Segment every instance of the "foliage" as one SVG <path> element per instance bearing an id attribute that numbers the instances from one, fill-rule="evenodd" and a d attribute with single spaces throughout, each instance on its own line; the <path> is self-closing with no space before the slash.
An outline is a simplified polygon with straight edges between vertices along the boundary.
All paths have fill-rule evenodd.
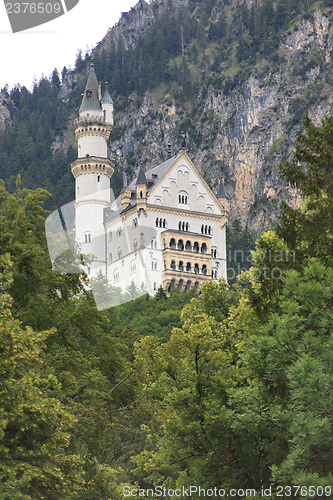
<path id="1" fill-rule="evenodd" d="M 11 310 L 12 299 L 6 291 L 10 286 L 12 265 L 9 256 L 6 254 L 0 257 L 0 368 L 1 389 L 0 394 L 0 498 L 11 498 L 16 500 L 73 498 L 83 484 L 79 457 L 69 451 L 70 434 L 76 421 L 73 415 L 69 413 L 59 401 L 61 386 L 54 376 L 45 374 L 41 369 L 42 359 L 42 350 L 45 345 L 45 341 L 52 332 L 35 332 L 29 327 L 23 328 L 19 321 L 13 318 Z"/>
<path id="2" fill-rule="evenodd" d="M 305 131 L 298 135 L 294 156 L 296 161 L 281 164 L 280 169 L 283 176 L 292 186 L 298 189 L 302 196 L 304 201 L 298 208 L 293 208 L 284 204 L 281 217 L 281 222 L 277 232 L 285 239 L 289 247 L 297 251 L 299 261 L 308 256 L 315 256 L 332 262 L 333 250 L 333 182 L 332 178 L 333 162 L 333 119 L 325 117 L 321 126 L 315 126 L 308 117 L 304 117 L 303 123 Z"/>

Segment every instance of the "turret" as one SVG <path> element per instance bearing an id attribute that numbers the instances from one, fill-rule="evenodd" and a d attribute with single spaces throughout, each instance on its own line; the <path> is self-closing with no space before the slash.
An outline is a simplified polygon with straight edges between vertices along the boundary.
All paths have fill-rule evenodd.
<path id="1" fill-rule="evenodd" d="M 109 93 L 107 83 L 106 81 L 105 85 L 105 89 L 103 97 L 101 101 L 103 115 L 107 123 L 109 123 L 113 125 L 113 101 Z"/>
<path id="2" fill-rule="evenodd" d="M 136 181 L 136 187 L 137 205 L 137 209 L 139 213 L 142 208 L 146 214 L 147 192 L 147 181 L 144 170 L 143 166 L 141 166 L 140 169 L 139 174 Z"/>
<path id="3" fill-rule="evenodd" d="M 125 210 L 128 206 L 130 204 L 131 198 L 131 191 L 129 187 L 127 186 L 128 187 L 124 187 L 120 195 L 121 199 L 121 206 L 122 210 Z"/>
<path id="4" fill-rule="evenodd" d="M 216 196 L 219 201 L 224 209 L 225 210 L 228 212 L 230 209 L 230 203 L 226 193 L 225 190 L 224 184 L 222 179 L 221 179 L 218 191 Z"/>

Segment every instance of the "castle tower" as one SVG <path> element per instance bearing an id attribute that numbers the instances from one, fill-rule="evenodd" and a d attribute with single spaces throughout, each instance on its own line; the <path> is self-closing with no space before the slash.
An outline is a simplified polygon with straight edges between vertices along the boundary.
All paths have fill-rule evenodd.
<path id="1" fill-rule="evenodd" d="M 104 209 L 110 207 L 110 179 L 114 170 L 113 165 L 108 157 L 108 141 L 113 125 L 113 103 L 107 88 L 102 99 L 100 99 L 100 88 L 96 76 L 93 62 L 91 61 L 87 82 L 79 111 L 79 118 L 75 120 L 75 134 L 78 140 L 78 159 L 72 163 L 71 169 L 75 179 L 75 196 L 76 238 L 82 254 L 95 256 L 93 262 L 88 265 L 88 273 L 95 277 L 99 271 L 106 272 L 105 238 L 104 219 Z"/>

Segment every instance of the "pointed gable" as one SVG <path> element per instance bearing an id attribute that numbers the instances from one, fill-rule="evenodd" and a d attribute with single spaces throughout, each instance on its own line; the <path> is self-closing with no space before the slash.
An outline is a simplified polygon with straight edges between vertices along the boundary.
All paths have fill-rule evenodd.
<path id="1" fill-rule="evenodd" d="M 209 213 L 218 215 L 221 214 L 221 207 L 217 199 L 197 169 L 189 158 L 186 152 L 182 151 L 179 155 L 170 159 L 161 176 L 149 191 L 149 198 L 148 203 L 151 205 L 161 205 L 165 207 L 174 208 L 209 214 Z M 149 173 L 154 170 L 147 172 L 147 178 Z"/>

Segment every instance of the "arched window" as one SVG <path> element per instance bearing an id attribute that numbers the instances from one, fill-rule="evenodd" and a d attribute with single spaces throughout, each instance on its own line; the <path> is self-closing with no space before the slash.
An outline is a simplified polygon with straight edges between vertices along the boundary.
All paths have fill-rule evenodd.
<path id="1" fill-rule="evenodd" d="M 157 247 L 157 241 L 154 237 L 151 241 L 151 247 L 152 249 L 156 249 Z"/>
<path id="2" fill-rule="evenodd" d="M 205 253 L 207 253 L 207 247 L 206 243 L 202 243 L 201 249 L 201 253 L 207 254 Z"/>
<path id="3" fill-rule="evenodd" d="M 109 263 L 112 263 L 112 253 L 109 253 Z"/>
<path id="4" fill-rule="evenodd" d="M 117 268 L 113 271 L 113 281 L 115 282 L 119 281 L 119 272 Z"/>
<path id="5" fill-rule="evenodd" d="M 201 228 L 201 232 L 203 235 L 204 231 L 204 225 L 202 225 Z"/>
<path id="6" fill-rule="evenodd" d="M 180 220 L 178 224 L 178 229 L 181 230 L 181 229 L 182 224 Z"/>
<path id="7" fill-rule="evenodd" d="M 207 266 L 204 264 L 202 267 L 202 274 L 207 275 Z"/>
<path id="8" fill-rule="evenodd" d="M 180 261 L 178 267 L 179 271 L 183 271 L 183 266 L 184 268 L 183 264 L 183 261 Z"/>
<path id="9" fill-rule="evenodd" d="M 213 258 L 217 258 L 217 250 L 214 246 L 211 250 L 211 257 Z"/>
<path id="10" fill-rule="evenodd" d="M 100 175 L 98 175 L 97 178 L 97 182 L 100 182 Z"/>
<path id="11" fill-rule="evenodd" d="M 191 272 L 191 263 L 189 262 L 187 262 L 186 267 L 186 272 Z"/>
<path id="12" fill-rule="evenodd" d="M 184 248 L 183 240 L 181 238 L 178 242 L 178 250 L 181 250 L 181 252 Z"/>
<path id="13" fill-rule="evenodd" d="M 163 219 L 163 228 L 166 228 L 166 219 Z"/>
<path id="14" fill-rule="evenodd" d="M 172 270 L 176 270 L 176 265 L 175 260 L 172 260 L 170 264 L 171 271 Z"/>
<path id="15" fill-rule="evenodd" d="M 133 229 L 137 227 L 138 226 L 138 222 L 137 218 L 134 218 L 132 222 L 132 227 Z"/>
<path id="16" fill-rule="evenodd" d="M 159 219 L 157 216 L 155 223 L 156 227 L 160 226 L 159 225 Z"/>
<path id="17" fill-rule="evenodd" d="M 187 251 L 192 251 L 192 248 L 191 243 L 188 239 L 186 242 L 185 249 Z"/>
<path id="18" fill-rule="evenodd" d="M 189 223 L 186 223 L 186 230 L 188 233 L 189 229 Z"/>
<path id="19" fill-rule="evenodd" d="M 179 194 L 178 200 L 179 198 L 179 204 L 187 204 L 188 202 L 188 195 L 185 191 L 181 191 Z"/>
<path id="20" fill-rule="evenodd" d="M 122 257 L 122 251 L 119 247 L 117 251 L 118 257 L 118 259 L 121 259 Z"/>
<path id="21" fill-rule="evenodd" d="M 144 192 L 140 191 L 140 198 L 143 198 L 143 193 Z"/>
<path id="22" fill-rule="evenodd" d="M 85 232 L 84 235 L 84 242 L 87 243 L 91 243 L 91 233 L 89 232 Z"/>
<path id="23" fill-rule="evenodd" d="M 199 245 L 197 241 L 195 243 L 194 241 L 193 250 L 194 252 L 199 253 Z"/>
<path id="24" fill-rule="evenodd" d="M 173 249 L 176 249 L 176 242 L 174 238 L 171 238 L 170 240 L 169 247 Z"/>
<path id="25" fill-rule="evenodd" d="M 133 248 L 135 252 L 138 248 L 138 244 L 137 239 L 134 239 L 133 242 Z"/>
<path id="26" fill-rule="evenodd" d="M 194 272 L 195 274 L 199 274 L 199 267 L 198 263 L 195 263 L 194 268 Z"/>
<path id="27" fill-rule="evenodd" d="M 157 271 L 157 260 L 153 259 L 155 260 L 152 260 L 151 264 L 151 268 L 153 271 Z"/>
<path id="28" fill-rule="evenodd" d="M 136 263 L 134 259 L 132 261 L 131 259 L 130 266 L 130 274 L 134 274 L 136 271 Z"/>

